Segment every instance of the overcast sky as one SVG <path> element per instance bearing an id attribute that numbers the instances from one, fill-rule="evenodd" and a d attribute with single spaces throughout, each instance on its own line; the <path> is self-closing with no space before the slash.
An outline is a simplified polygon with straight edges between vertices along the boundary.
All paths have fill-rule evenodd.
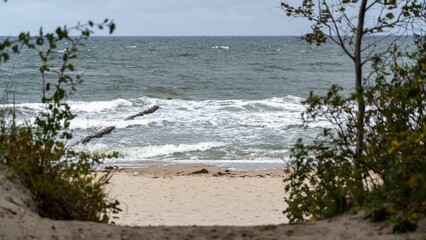
<path id="1" fill-rule="evenodd" d="M 117 29 L 114 35 L 119 36 L 182 36 L 239 35 L 300 35 L 308 30 L 308 25 L 295 20 L 290 20 L 279 7 L 280 0 L 8 0 L 7 4 L 0 1 L 0 36 L 6 36 L 15 35 L 22 31 L 38 32 L 40 26 L 51 31 L 54 27 L 63 25 L 72 26 L 79 22 L 86 22 L 87 20 L 100 21 L 107 17 L 116 21 Z"/>

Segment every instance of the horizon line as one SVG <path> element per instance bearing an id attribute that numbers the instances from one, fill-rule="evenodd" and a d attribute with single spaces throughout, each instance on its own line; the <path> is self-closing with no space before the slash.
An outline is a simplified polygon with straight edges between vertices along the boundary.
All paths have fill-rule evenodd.
<path id="1" fill-rule="evenodd" d="M 298 38 L 306 36 L 304 34 L 300 35 L 98 35 L 94 34 L 89 37 L 300 37 Z M 390 34 L 388 35 L 376 35 L 379 36 L 414 36 L 413 34 L 405 35 L 400 35 Z M 0 35 L 1 38 L 14 37 L 18 37 L 18 35 L 15 36 L 11 35 Z M 71 35 L 71 37 L 75 37 L 79 35 Z M 367 37 L 374 37 L 372 36 L 364 36 Z M 38 35 L 34 35 L 34 37 L 36 36 Z"/>
<path id="2" fill-rule="evenodd" d="M 94 34 L 90 36 L 93 37 L 299 37 L 304 35 L 113 35 L 115 34 L 109 35 L 98 35 Z M 0 37 L 18 37 L 18 35 L 0 35 Z M 72 36 L 78 36 L 76 35 L 69 35 Z M 35 35 L 33 36 L 38 36 L 36 35 Z"/>

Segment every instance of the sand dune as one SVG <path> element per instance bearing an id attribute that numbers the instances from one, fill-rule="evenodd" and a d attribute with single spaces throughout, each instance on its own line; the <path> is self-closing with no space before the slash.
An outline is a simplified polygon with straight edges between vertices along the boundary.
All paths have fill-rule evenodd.
<path id="1" fill-rule="evenodd" d="M 426 234 L 426 221 L 421 221 L 418 232 L 408 235 L 391 235 L 391 225 L 387 223 L 371 224 L 362 220 L 362 215 L 346 215 L 323 221 L 293 225 L 275 223 L 286 222 L 282 215 L 275 214 L 277 210 L 283 210 L 284 202 L 280 200 L 284 194 L 279 190 L 281 183 L 280 171 L 225 173 L 223 169 L 208 168 L 209 173 L 189 174 L 195 169 L 200 170 L 200 166 L 183 167 L 179 166 L 145 169 L 129 169 L 119 171 L 114 177 L 108 191 L 122 201 L 126 209 L 121 215 L 122 219 L 117 223 L 122 224 L 140 225 L 137 227 L 119 226 L 77 221 L 55 221 L 40 217 L 31 206 L 31 199 L 20 186 L 7 179 L 4 169 L 0 169 L 0 239 L 113 239 L 302 239 L 422 239 Z M 209 224 L 221 225 L 225 224 L 241 226 L 204 226 Z M 240 225 L 269 224 L 260 226 L 242 226 Z M 145 226 L 149 224 L 166 226 Z"/>

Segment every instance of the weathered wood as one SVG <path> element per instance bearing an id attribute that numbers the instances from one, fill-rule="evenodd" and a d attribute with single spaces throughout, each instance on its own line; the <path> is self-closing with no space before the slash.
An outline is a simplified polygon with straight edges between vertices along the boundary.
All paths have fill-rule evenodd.
<path id="1" fill-rule="evenodd" d="M 137 117 L 143 116 L 148 114 L 152 114 L 153 113 L 159 109 L 159 106 L 156 105 L 146 110 L 130 116 L 124 120 L 132 120 L 136 118 Z"/>
<path id="2" fill-rule="evenodd" d="M 103 136 L 111 133 L 116 127 L 115 126 L 112 126 L 105 128 L 93 134 L 86 137 L 82 140 L 81 139 L 80 143 L 85 144 L 89 142 L 94 138 L 99 138 L 103 137 Z"/>

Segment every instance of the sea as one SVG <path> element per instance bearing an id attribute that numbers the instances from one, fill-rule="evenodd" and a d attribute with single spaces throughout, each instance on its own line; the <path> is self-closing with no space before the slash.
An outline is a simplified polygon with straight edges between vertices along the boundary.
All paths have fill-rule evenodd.
<path id="1" fill-rule="evenodd" d="M 321 46 L 309 45 L 299 37 L 93 37 L 79 47 L 78 57 L 74 63 L 77 72 L 85 81 L 77 87 L 77 92 L 67 100 L 76 116 L 70 125 L 74 138 L 67 144 L 72 148 L 98 153 L 119 153 L 119 158 L 105 160 L 105 165 L 124 167 L 142 167 L 154 164 L 209 164 L 241 170 L 278 168 L 284 166 L 288 161 L 291 149 L 300 137 L 310 142 L 327 123 L 319 121 L 303 129 L 301 114 L 306 108 L 303 103 L 311 91 L 317 94 L 325 94 L 332 84 L 337 84 L 350 91 L 354 83 L 353 63 L 336 44 L 328 43 Z M 19 55 L 13 55 L 9 63 L 0 65 L 0 90 L 9 96 L 13 95 L 19 122 L 32 122 L 45 107 L 40 103 L 42 82 L 38 69 L 41 63 L 35 51 L 25 51 Z M 85 145 L 77 143 L 87 136 L 110 126 L 116 127 L 112 133 L 91 141 Z M 160 106 L 156 112 L 129 120 L 124 120 L 130 116 L 139 113 L 154 106 Z M 60 57 L 69 42 L 63 42 L 53 54 Z M 10 107 L 10 102 L 1 105 Z"/>

